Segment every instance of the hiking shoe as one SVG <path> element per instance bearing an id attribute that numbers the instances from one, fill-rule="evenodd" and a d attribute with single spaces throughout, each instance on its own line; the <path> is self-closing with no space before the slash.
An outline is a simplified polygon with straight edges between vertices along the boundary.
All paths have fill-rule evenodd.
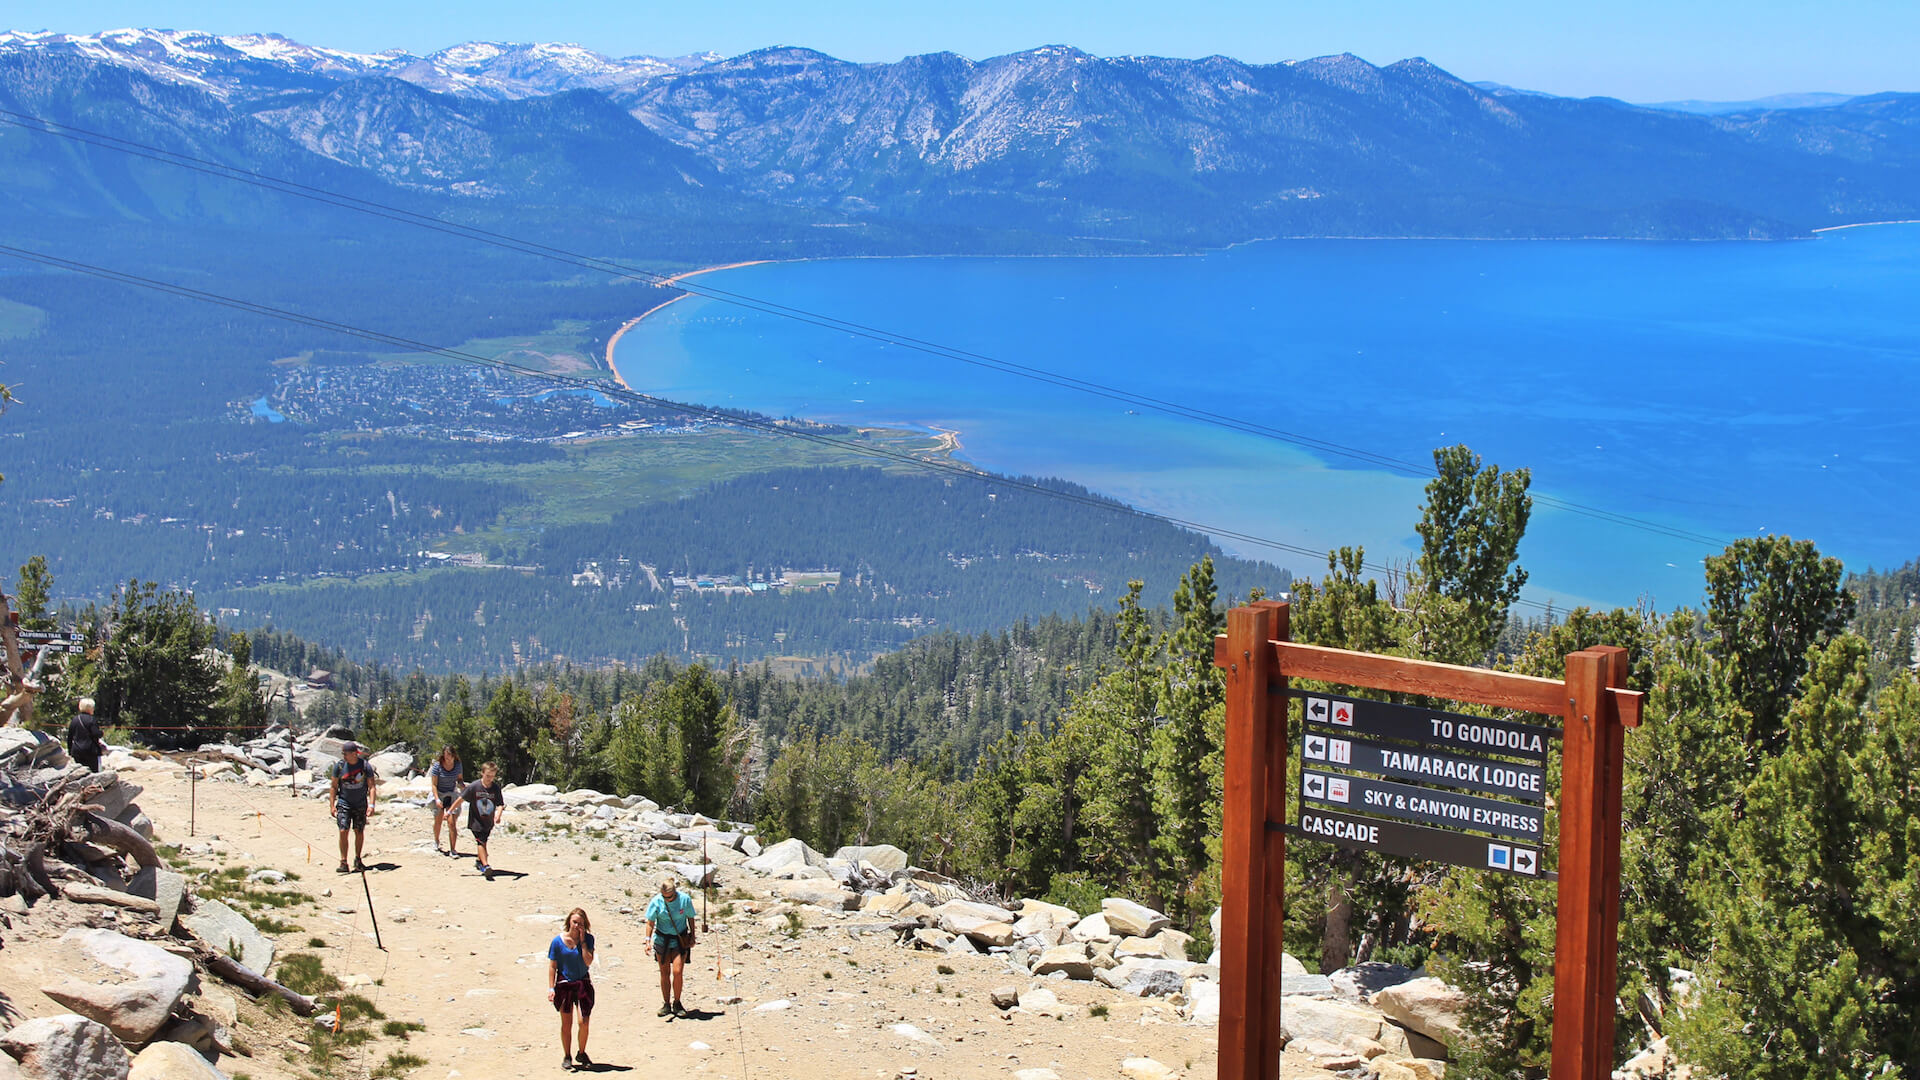
<path id="1" fill-rule="evenodd" d="M 353 872 L 365 872 L 367 868 L 363 861 L 359 859 L 355 859 L 353 866 Z"/>
<path id="2" fill-rule="evenodd" d="M 476 870 L 484 871 L 486 868 L 485 864 L 476 856 L 474 863 Z"/>
<path id="3" fill-rule="evenodd" d="M 674 1016 L 678 1018 L 686 1018 L 688 1015 L 688 1011 L 680 1001 L 676 1000 L 671 1004 L 671 1010 Z"/>
<path id="4" fill-rule="evenodd" d="M 482 873 L 485 879 L 490 881 L 494 879 L 495 875 L 494 870 L 489 866 L 483 867 Z"/>
<path id="5" fill-rule="evenodd" d="M 659 1017 L 668 1017 L 672 1016 L 672 1006 L 668 1003 L 663 1003 L 656 1015 Z"/>
<path id="6" fill-rule="evenodd" d="M 576 1067 L 574 1058 L 570 1056 L 563 1057 L 561 1068 L 565 1071 L 573 1071 Z"/>
<path id="7" fill-rule="evenodd" d="M 574 1059 L 576 1067 L 581 1068 L 590 1068 L 593 1064 L 583 1049 L 576 1054 Z"/>
<path id="8" fill-rule="evenodd" d="M 342 860 L 336 869 L 336 873 L 347 873 L 351 872 L 350 868 L 347 862 Z"/>

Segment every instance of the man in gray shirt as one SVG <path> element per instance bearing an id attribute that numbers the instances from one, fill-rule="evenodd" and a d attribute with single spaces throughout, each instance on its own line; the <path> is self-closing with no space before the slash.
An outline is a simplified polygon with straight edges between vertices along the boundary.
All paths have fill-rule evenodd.
<path id="1" fill-rule="evenodd" d="M 341 873 L 350 872 L 347 856 L 348 844 L 348 829 L 352 829 L 354 836 L 354 857 L 351 871 L 366 870 L 362 857 L 367 816 L 373 807 L 377 790 L 377 776 L 365 757 L 365 748 L 356 742 L 347 742 L 342 747 L 343 761 L 335 763 L 330 771 L 330 803 L 339 831 L 340 862 L 336 870 Z"/>

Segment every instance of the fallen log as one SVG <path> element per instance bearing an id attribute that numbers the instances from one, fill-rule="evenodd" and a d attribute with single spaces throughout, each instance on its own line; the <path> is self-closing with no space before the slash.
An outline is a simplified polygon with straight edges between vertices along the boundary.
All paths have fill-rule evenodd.
<path id="1" fill-rule="evenodd" d="M 141 867 L 160 867 L 162 864 L 152 844 L 129 826 L 106 818 L 97 813 L 87 812 L 83 821 L 90 840 L 117 851 L 131 858 Z"/>
<path id="2" fill-rule="evenodd" d="M 272 994 L 287 1002 L 297 1015 L 304 1017 L 312 1016 L 319 1010 L 315 1000 L 254 971 L 211 946 L 203 939 L 182 924 L 177 924 L 175 934 L 193 945 L 197 960 L 210 972 L 256 996 Z"/>

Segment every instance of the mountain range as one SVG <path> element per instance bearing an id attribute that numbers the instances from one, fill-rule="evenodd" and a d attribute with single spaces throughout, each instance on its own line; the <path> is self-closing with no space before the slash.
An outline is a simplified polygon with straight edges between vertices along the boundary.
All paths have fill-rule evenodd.
<path id="1" fill-rule="evenodd" d="M 1781 238 L 1836 224 L 1920 215 L 1920 94 L 1877 94 L 1811 107 L 1740 109 L 1718 116 L 1472 85 L 1418 58 L 1378 67 L 1348 54 L 1257 66 L 1225 58 L 1098 57 L 1059 45 L 978 61 L 947 53 L 867 65 L 787 46 L 732 57 L 608 58 L 574 45 L 469 43 L 428 55 L 331 51 L 272 36 L 125 29 L 96 35 L 0 32 L 0 110 L 317 187 L 495 222 L 591 222 L 626 246 L 660 225 L 762 234 L 766 251 L 727 250 L 726 256 L 835 250 L 1055 249 L 1118 244 L 1173 250 L 1267 236 L 1618 236 L 1672 238 Z M 30 218 L 283 226 L 304 212 L 283 199 L 14 127 L 0 127 L 0 214 Z"/>

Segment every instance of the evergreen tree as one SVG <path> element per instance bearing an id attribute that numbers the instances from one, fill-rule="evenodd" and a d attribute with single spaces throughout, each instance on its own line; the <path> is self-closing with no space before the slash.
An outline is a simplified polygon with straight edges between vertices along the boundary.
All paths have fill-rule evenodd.
<path id="1" fill-rule="evenodd" d="M 1920 793 L 1912 781 L 1920 761 L 1920 696 L 1909 677 L 1890 690 L 1877 710 L 1868 710 L 1868 648 L 1862 639 L 1847 634 L 1809 652 L 1799 694 L 1785 714 L 1781 749 L 1751 778 L 1739 813 L 1729 806 L 1718 817 L 1718 839 L 1707 872 L 1695 881 L 1712 935 L 1700 1001 L 1686 1011 L 1675 1033 L 1680 1054 L 1715 1074 L 1766 1080 L 1911 1075 L 1920 1067 L 1920 1027 L 1913 1022 L 1920 1002 L 1920 940 L 1911 905 L 1920 891 Z"/>
<path id="2" fill-rule="evenodd" d="M 1153 778 L 1151 761 L 1158 697 L 1156 661 L 1151 628 L 1139 605 L 1142 582 L 1135 580 L 1120 602 L 1118 667 L 1075 702 L 1069 724 L 1092 724 L 1086 802 L 1082 816 L 1086 831 L 1080 847 L 1087 867 L 1097 879 L 1122 888 L 1158 908 L 1163 902 L 1160 891 L 1164 881 L 1155 845 L 1158 824 L 1153 813 Z"/>
<path id="3" fill-rule="evenodd" d="M 245 633 L 228 634 L 227 647 L 230 664 L 221 681 L 217 707 L 220 723 L 228 729 L 225 737 L 236 741 L 252 738 L 267 726 L 268 706 L 257 675 L 251 664 L 251 641 Z"/>
<path id="4" fill-rule="evenodd" d="M 45 555 L 33 555 L 19 568 L 18 579 L 13 598 L 13 605 L 22 629 L 33 631 L 46 631 L 56 628 L 50 610 L 53 579 Z"/>
<path id="5" fill-rule="evenodd" d="M 1530 470 L 1524 468 L 1504 473 L 1496 466 L 1486 465 L 1463 444 L 1433 451 L 1438 476 L 1426 486 L 1426 499 L 1417 528 L 1423 544 L 1418 566 L 1425 588 L 1465 604 L 1469 636 L 1462 645 L 1481 658 L 1489 655 L 1507 623 L 1507 613 L 1528 577 L 1516 564 L 1518 546 L 1526 530 L 1531 511 Z"/>
<path id="6" fill-rule="evenodd" d="M 1794 689 L 1806 667 L 1808 651 L 1843 630 L 1854 609 L 1855 597 L 1842 587 L 1843 567 L 1837 559 L 1822 557 L 1813 543 L 1776 536 L 1736 540 L 1722 554 L 1705 559 L 1708 597 L 1706 620 L 1713 637 L 1713 652 L 1728 703 L 1742 711 L 1746 719 L 1746 743 L 1750 759 L 1773 752 L 1785 738 L 1780 726 Z"/>
<path id="7" fill-rule="evenodd" d="M 1156 732 L 1154 751 L 1154 809 L 1159 823 L 1158 848 L 1167 879 L 1162 892 L 1170 901 L 1170 914 L 1189 926 L 1208 913 L 1214 890 L 1207 885 L 1209 822 L 1208 809 L 1219 783 L 1208 772 L 1208 763 L 1218 749 L 1211 736 L 1210 715 L 1224 707 L 1224 676 L 1214 663 L 1214 639 L 1224 626 L 1224 616 L 1217 611 L 1212 559 L 1208 555 L 1187 572 L 1173 594 L 1173 625 L 1165 634 L 1159 696 L 1164 723 Z"/>
<path id="8" fill-rule="evenodd" d="M 94 672 L 96 711 L 104 724 L 131 727 L 146 742 L 169 750 L 200 743 L 208 726 L 217 726 L 222 674 L 205 656 L 213 643 L 213 628 L 202 616 L 190 593 L 160 590 L 152 583 L 130 582 L 115 594 L 107 614 L 111 629 Z"/>

